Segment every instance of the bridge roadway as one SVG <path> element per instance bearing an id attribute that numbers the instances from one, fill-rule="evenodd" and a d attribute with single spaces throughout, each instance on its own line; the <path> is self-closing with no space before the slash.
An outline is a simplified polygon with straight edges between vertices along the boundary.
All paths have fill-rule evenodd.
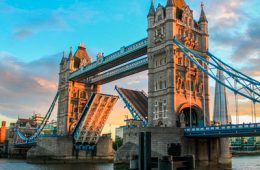
<path id="1" fill-rule="evenodd" d="M 133 44 L 126 47 L 123 47 L 119 50 L 107 56 L 105 56 L 101 59 L 90 64 L 75 71 L 70 74 L 69 79 L 72 81 L 79 81 L 87 77 L 90 77 L 98 74 L 99 73 L 103 72 L 112 68 L 128 62 L 135 59 L 145 55 L 147 54 L 147 38 L 145 38 Z"/>
<path id="2" fill-rule="evenodd" d="M 226 137 L 235 137 L 256 136 L 260 136 L 260 123 L 253 123 L 249 124 L 236 124 L 238 125 L 232 124 L 217 126 L 200 127 L 194 128 L 188 128 L 184 129 L 184 136 L 187 137 L 196 137 L 207 138 Z"/>

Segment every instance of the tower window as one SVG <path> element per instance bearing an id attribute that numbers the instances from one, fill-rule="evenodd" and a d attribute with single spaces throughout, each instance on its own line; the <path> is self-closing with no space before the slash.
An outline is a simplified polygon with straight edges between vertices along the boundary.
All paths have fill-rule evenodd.
<path id="1" fill-rule="evenodd" d="M 161 80 L 159 85 L 160 87 L 160 89 L 163 89 L 163 82 Z"/>
<path id="2" fill-rule="evenodd" d="M 182 63 L 182 58 L 180 58 L 182 57 L 178 58 L 178 64 L 181 65 Z"/>
<path id="3" fill-rule="evenodd" d="M 158 17 L 158 21 L 160 21 L 164 18 L 162 18 L 162 14 L 159 14 Z"/>

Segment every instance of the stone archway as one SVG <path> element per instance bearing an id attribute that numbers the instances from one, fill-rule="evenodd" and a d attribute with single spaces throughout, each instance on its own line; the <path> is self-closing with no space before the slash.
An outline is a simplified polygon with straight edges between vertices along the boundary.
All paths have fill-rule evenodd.
<path id="1" fill-rule="evenodd" d="M 177 120 L 177 126 L 182 128 L 191 127 L 200 127 L 204 125 L 204 118 L 202 110 L 199 106 L 196 105 L 184 104 L 178 109 Z"/>

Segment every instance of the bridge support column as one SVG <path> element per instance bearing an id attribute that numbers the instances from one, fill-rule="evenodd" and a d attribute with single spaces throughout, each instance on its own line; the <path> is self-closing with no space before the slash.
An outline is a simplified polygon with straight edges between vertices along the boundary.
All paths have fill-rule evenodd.
<path id="1" fill-rule="evenodd" d="M 219 140 L 220 146 L 220 150 L 219 163 L 224 166 L 228 166 L 231 165 L 232 161 L 231 158 L 232 160 L 232 156 L 230 152 L 229 145 L 229 138 L 222 138 L 220 139 Z"/>

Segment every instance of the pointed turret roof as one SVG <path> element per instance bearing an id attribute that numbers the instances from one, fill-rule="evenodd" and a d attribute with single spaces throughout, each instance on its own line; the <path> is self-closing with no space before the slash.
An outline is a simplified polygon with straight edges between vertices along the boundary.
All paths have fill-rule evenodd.
<path id="1" fill-rule="evenodd" d="M 148 18 L 150 16 L 154 16 L 155 14 L 154 1 L 155 0 L 152 0 L 151 3 L 150 9 L 148 14 Z"/>
<path id="2" fill-rule="evenodd" d="M 200 16 L 199 23 L 204 22 L 208 22 L 208 21 L 205 14 L 204 9 L 204 5 L 205 4 L 201 3 L 201 12 Z"/>
<path id="3" fill-rule="evenodd" d="M 73 60 L 74 59 L 72 51 L 72 47 L 70 47 L 69 60 Z"/>
<path id="4" fill-rule="evenodd" d="M 84 44 L 85 43 L 80 43 L 80 45 L 79 45 L 77 50 L 74 55 L 75 63 L 75 67 L 78 68 L 80 67 L 82 61 L 85 60 L 86 63 L 84 64 L 90 64 L 91 62 L 91 60 L 86 50 L 86 48 Z"/>
<path id="5" fill-rule="evenodd" d="M 60 65 L 63 65 L 66 60 L 66 54 L 64 50 L 63 55 L 63 56 L 61 60 Z"/>

